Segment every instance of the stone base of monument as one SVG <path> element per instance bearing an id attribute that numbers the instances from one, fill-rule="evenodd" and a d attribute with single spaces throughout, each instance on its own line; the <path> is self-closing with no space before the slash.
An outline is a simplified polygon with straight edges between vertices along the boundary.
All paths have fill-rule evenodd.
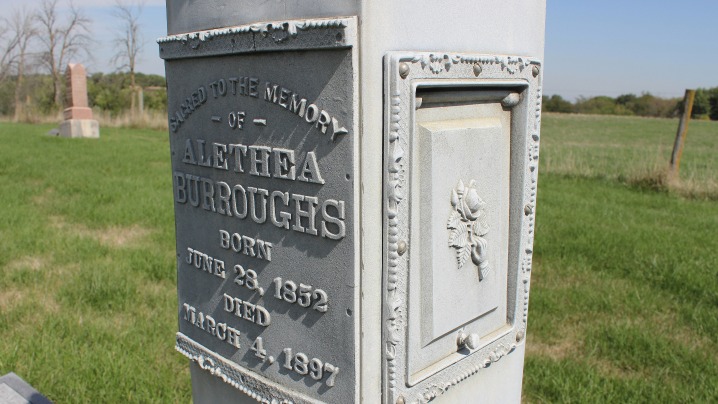
<path id="1" fill-rule="evenodd" d="M 99 138 L 99 124 L 97 120 L 87 119 L 70 119 L 62 122 L 60 125 L 59 132 L 59 136 L 71 138 Z"/>

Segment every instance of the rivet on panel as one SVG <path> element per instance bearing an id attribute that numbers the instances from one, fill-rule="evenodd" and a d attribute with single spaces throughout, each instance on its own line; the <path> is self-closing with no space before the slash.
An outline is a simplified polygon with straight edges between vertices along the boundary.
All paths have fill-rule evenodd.
<path id="1" fill-rule="evenodd" d="M 532 206 L 527 204 L 524 209 L 524 212 L 526 216 L 528 216 L 532 213 L 533 209 Z"/>
<path id="2" fill-rule="evenodd" d="M 396 401 L 396 404 L 405 404 L 405 400 L 403 396 L 399 396 Z"/>
<path id="3" fill-rule="evenodd" d="M 480 64 L 476 63 L 473 67 L 473 72 L 475 76 L 479 76 L 481 74 L 482 70 L 482 68 Z"/>
<path id="4" fill-rule="evenodd" d="M 404 253 L 406 253 L 408 247 L 406 242 L 402 240 L 398 244 L 397 251 L 399 255 L 404 255 Z"/>
<path id="5" fill-rule="evenodd" d="M 466 341 L 467 335 L 462 329 L 457 336 L 457 345 L 460 349 L 461 348 L 465 345 Z"/>
<path id="6" fill-rule="evenodd" d="M 513 92 L 512 92 L 504 98 L 501 102 L 502 106 L 506 108 L 512 108 L 519 104 L 521 97 L 519 93 Z"/>
<path id="7" fill-rule="evenodd" d="M 532 69 L 532 73 L 534 77 L 536 77 L 538 76 L 540 71 L 539 66 L 535 65 L 534 65 Z"/>
<path id="8" fill-rule="evenodd" d="M 470 334 L 466 340 L 466 345 L 469 349 L 473 350 L 477 348 L 478 348 L 480 340 L 479 336 L 477 334 L 473 333 L 471 334 Z"/>
<path id="9" fill-rule="evenodd" d="M 462 329 L 457 336 L 457 347 L 460 349 L 467 348 L 471 350 L 478 348 L 480 340 L 479 336 L 476 333 L 468 334 Z"/>
<path id="10" fill-rule="evenodd" d="M 408 75 L 410 71 L 410 68 L 408 64 L 406 63 L 401 63 L 399 66 L 399 73 L 402 79 L 405 79 Z"/>

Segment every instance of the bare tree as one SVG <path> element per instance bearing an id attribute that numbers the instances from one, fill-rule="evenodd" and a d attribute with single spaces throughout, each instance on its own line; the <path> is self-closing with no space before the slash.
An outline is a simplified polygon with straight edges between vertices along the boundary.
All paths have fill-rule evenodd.
<path id="1" fill-rule="evenodd" d="M 19 39 L 15 32 L 11 29 L 11 25 L 10 21 L 3 17 L 0 21 L 0 82 L 4 81 L 11 73 L 12 62 L 16 55 Z"/>
<path id="2" fill-rule="evenodd" d="M 16 75 L 16 82 L 14 98 L 15 104 L 15 120 L 19 119 L 23 112 L 24 101 L 21 99 L 25 89 L 24 81 L 25 77 L 26 64 L 28 59 L 28 48 L 32 40 L 36 38 L 37 32 L 34 25 L 34 14 L 28 11 L 26 7 L 14 9 L 9 17 L 0 18 L 0 83 L 12 75 Z"/>
<path id="3" fill-rule="evenodd" d="M 134 114 L 137 108 L 137 98 L 141 97 L 141 89 L 136 86 L 135 75 L 138 56 L 144 44 L 143 43 L 140 30 L 139 18 L 145 5 L 141 2 L 131 4 L 120 0 L 116 0 L 113 11 L 113 15 L 120 21 L 120 31 L 114 41 L 117 48 L 117 53 L 113 56 L 113 61 L 121 70 L 128 69 L 130 77 L 131 101 L 131 113 Z M 139 100 L 139 104 L 142 105 L 142 100 Z"/>
<path id="4" fill-rule="evenodd" d="M 58 0 L 43 0 L 37 18 L 41 33 L 39 37 L 42 44 L 41 62 L 53 79 L 53 101 L 58 108 L 62 105 L 61 93 L 62 85 L 62 71 L 66 66 L 70 59 L 85 54 L 89 55 L 90 34 L 90 20 L 77 8 L 71 3 L 66 17 L 62 19 L 58 12 Z"/>
<path id="5" fill-rule="evenodd" d="M 37 38 L 38 31 L 35 22 L 35 14 L 24 7 L 14 11 L 8 25 L 11 31 L 17 39 L 16 55 L 14 61 L 17 78 L 14 97 L 15 111 L 14 119 L 17 121 L 21 119 L 24 113 L 26 100 L 23 100 L 23 96 L 26 95 L 25 82 L 25 77 L 28 60 L 28 52 L 30 44 Z"/>

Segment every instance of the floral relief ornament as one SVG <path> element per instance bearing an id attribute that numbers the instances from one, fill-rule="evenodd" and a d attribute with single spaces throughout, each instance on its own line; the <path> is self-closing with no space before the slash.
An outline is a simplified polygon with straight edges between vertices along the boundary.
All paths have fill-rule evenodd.
<path id="1" fill-rule="evenodd" d="M 450 230 L 449 241 L 449 246 L 454 248 L 456 252 L 458 267 L 462 268 L 470 256 L 472 261 L 479 269 L 479 281 L 483 280 L 490 273 L 490 268 L 486 253 L 487 249 L 487 242 L 484 237 L 489 231 L 484 201 L 479 197 L 475 187 L 475 181 L 471 180 L 467 188 L 460 179 L 458 183 L 451 193 L 451 204 L 453 208 L 446 227 Z"/>

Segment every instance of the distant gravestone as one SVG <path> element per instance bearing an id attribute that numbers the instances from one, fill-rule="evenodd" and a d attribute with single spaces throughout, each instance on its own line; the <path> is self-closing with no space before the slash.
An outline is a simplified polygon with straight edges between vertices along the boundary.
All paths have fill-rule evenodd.
<path id="1" fill-rule="evenodd" d="M 97 121 L 93 119 L 91 108 L 88 107 L 86 75 L 85 67 L 81 64 L 68 64 L 66 75 L 67 79 L 67 97 L 66 101 L 68 106 L 63 112 L 65 120 L 61 123 L 59 132 L 60 136 L 75 138 L 81 137 L 90 138 L 99 138 L 99 125 Z"/>

